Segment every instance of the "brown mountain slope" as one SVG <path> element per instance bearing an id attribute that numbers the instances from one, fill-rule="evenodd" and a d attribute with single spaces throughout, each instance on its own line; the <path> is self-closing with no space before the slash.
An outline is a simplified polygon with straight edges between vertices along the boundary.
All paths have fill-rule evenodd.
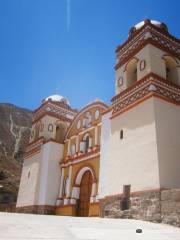
<path id="1" fill-rule="evenodd" d="M 4 203 L 8 202 L 16 201 L 17 193 L 20 179 L 22 162 L 23 153 L 26 145 L 28 144 L 30 132 L 32 117 L 32 112 L 26 109 L 20 108 L 15 106 L 11 104 L 0 104 L 0 203 Z"/>

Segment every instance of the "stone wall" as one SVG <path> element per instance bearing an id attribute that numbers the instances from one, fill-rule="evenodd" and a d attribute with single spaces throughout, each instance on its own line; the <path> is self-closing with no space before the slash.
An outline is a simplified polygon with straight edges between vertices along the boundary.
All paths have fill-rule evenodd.
<path id="1" fill-rule="evenodd" d="M 122 211 L 121 208 L 121 202 L 123 198 L 123 195 L 109 196 L 104 199 L 100 200 L 100 217 L 117 218 L 128 218 L 144 220 L 155 222 L 161 222 L 169 224 L 180 227 L 180 189 L 170 189 L 168 190 L 156 190 L 140 192 L 130 194 L 129 205 L 129 209 Z"/>
<path id="2" fill-rule="evenodd" d="M 130 195 L 129 204 L 129 209 L 127 210 L 122 211 L 121 208 L 121 202 L 123 198 L 123 195 L 120 195 L 108 197 L 100 201 L 100 216 L 102 217 L 117 218 L 128 218 L 145 220 L 155 222 L 161 222 L 161 217 L 160 210 L 161 212 L 160 203 L 160 197 L 161 195 L 160 190 L 155 190 L 153 191 L 139 192 L 133 193 Z"/>
<path id="3" fill-rule="evenodd" d="M 16 204 L 14 203 L 9 203 L 11 204 L 7 203 L 0 203 L 0 212 L 16 212 Z"/>
<path id="4" fill-rule="evenodd" d="M 165 190 L 161 192 L 161 215 L 162 221 L 163 223 L 167 223 L 172 225 L 180 227 L 180 189 L 173 189 L 169 190 Z"/>
<path id="5" fill-rule="evenodd" d="M 19 213 L 23 213 L 38 214 L 52 215 L 55 214 L 55 208 L 54 206 L 44 205 L 32 205 L 34 206 L 30 206 L 20 207 L 16 208 L 16 212 Z"/>

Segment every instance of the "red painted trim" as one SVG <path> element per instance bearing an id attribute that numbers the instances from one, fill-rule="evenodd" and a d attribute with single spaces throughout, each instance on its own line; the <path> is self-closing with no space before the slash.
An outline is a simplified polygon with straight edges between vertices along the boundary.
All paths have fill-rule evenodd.
<path id="1" fill-rule="evenodd" d="M 95 153 L 96 153 L 100 152 L 100 148 L 99 147 L 95 150 L 90 151 L 92 152 L 83 153 L 80 155 L 74 157 L 70 157 L 67 159 L 68 158 L 63 159 L 61 163 L 65 163 L 65 164 L 69 162 L 70 161 L 71 162 L 76 160 L 77 159 L 84 158 L 82 157 L 87 157 Z M 87 160 L 89 160 L 88 158 Z"/>
<path id="2" fill-rule="evenodd" d="M 46 101 L 41 104 L 41 106 L 36 109 L 35 109 L 34 113 L 35 113 L 39 110 L 46 105 L 48 105 L 48 103 L 51 103 L 55 105 L 60 107 L 65 108 L 68 110 L 72 111 L 72 112 L 76 113 L 79 111 L 75 109 L 73 109 L 68 105 L 65 104 L 61 102 L 56 102 L 49 99 L 49 100 Z"/>
<path id="3" fill-rule="evenodd" d="M 39 121 L 45 116 L 49 116 L 57 118 L 59 120 L 66 121 L 70 123 L 72 122 L 72 120 L 63 116 L 61 116 L 58 114 L 50 112 L 44 112 L 43 114 L 42 112 L 42 116 L 41 114 L 37 119 L 33 120 L 32 124 L 34 124 Z"/>
<path id="4" fill-rule="evenodd" d="M 45 141 L 43 140 L 45 140 L 44 137 L 39 137 L 39 138 L 35 140 L 28 144 L 26 148 L 41 140 Z"/>
<path id="5" fill-rule="evenodd" d="M 132 84 L 132 85 L 120 93 L 114 96 L 111 100 L 113 102 L 117 100 L 119 100 L 117 99 L 127 93 L 140 84 L 147 79 L 151 77 L 155 78 L 163 82 L 168 84 L 169 85 L 177 88 L 180 89 L 180 86 L 173 83 L 167 80 L 152 72 L 150 73 L 141 79 Z"/>
<path id="6" fill-rule="evenodd" d="M 51 142 L 52 142 L 60 144 L 64 144 L 63 140 L 62 142 L 60 141 L 58 141 L 54 139 L 50 139 L 45 141 L 44 140 L 44 144 Z"/>
<path id="7" fill-rule="evenodd" d="M 130 36 L 129 37 L 123 44 L 118 46 L 116 49 L 116 53 L 123 48 L 126 44 L 130 43 L 130 41 L 138 35 L 142 30 L 143 33 L 143 31 L 147 26 L 151 26 L 150 27 L 155 29 L 157 32 L 161 33 L 172 40 L 178 42 L 176 43 L 180 43 L 180 40 L 167 32 L 164 31 L 160 28 L 152 24 L 151 23 L 151 22 L 146 21 L 144 25 L 138 30 L 135 31 L 134 34 L 133 34 Z"/>
<path id="8" fill-rule="evenodd" d="M 110 119 L 112 119 L 116 117 L 121 114 L 122 114 L 127 111 L 139 104 L 147 100 L 153 96 L 154 96 L 154 93 L 149 93 L 149 94 L 142 98 L 138 100 L 131 104 L 122 111 L 120 112 L 114 113 L 113 116 L 110 117 Z"/>
<path id="9" fill-rule="evenodd" d="M 147 45 L 150 44 L 170 54 L 177 57 L 179 59 L 180 59 L 180 55 L 177 53 L 162 45 L 155 41 L 156 40 L 150 39 L 145 39 L 147 40 L 143 40 L 141 44 L 139 45 L 133 50 L 124 58 L 120 61 L 119 62 L 119 63 L 115 65 L 115 70 L 119 69 L 122 65 L 123 65 L 135 55 L 143 48 Z"/>
<path id="10" fill-rule="evenodd" d="M 108 107 L 105 103 L 98 101 L 94 102 L 90 104 L 89 104 L 81 109 L 72 121 L 69 127 L 66 135 L 66 139 L 69 138 L 69 134 L 71 130 L 71 129 L 73 126 L 75 121 L 77 121 L 77 120 L 81 115 L 83 113 L 91 108 L 94 108 L 95 106 L 99 107 L 97 106 L 104 108 L 105 110 L 109 108 Z"/>

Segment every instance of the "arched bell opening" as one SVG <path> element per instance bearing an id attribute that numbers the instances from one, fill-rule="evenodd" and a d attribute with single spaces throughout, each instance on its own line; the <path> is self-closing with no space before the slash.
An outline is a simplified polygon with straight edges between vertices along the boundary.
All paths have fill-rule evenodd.
<path id="1" fill-rule="evenodd" d="M 59 122 L 61 123 L 57 123 L 56 126 L 56 131 L 55 140 L 59 142 L 63 142 L 65 140 L 66 130 L 67 132 L 67 127 L 65 123 Z"/>
<path id="2" fill-rule="evenodd" d="M 126 73 L 127 88 L 131 86 L 131 85 L 137 81 L 137 67 L 138 59 L 136 58 L 132 58 L 126 65 L 125 69 Z"/>
<path id="3" fill-rule="evenodd" d="M 178 80 L 178 74 L 177 63 L 176 59 L 171 56 L 167 55 L 165 56 L 163 56 L 164 62 L 165 60 L 165 64 L 166 80 L 167 80 L 173 83 L 177 84 L 179 83 Z"/>

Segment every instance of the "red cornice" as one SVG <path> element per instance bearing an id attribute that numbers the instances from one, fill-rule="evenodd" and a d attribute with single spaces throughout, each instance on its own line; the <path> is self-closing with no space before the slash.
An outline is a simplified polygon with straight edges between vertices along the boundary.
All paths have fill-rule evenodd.
<path id="1" fill-rule="evenodd" d="M 92 107 L 99 106 L 103 107 L 105 110 L 108 109 L 108 105 L 107 105 L 104 103 L 100 101 L 97 101 L 93 102 L 87 105 L 81 109 L 72 121 L 68 129 L 66 136 L 67 139 L 69 135 L 69 133 L 74 123 L 79 117 L 82 113 L 86 111 L 90 108 Z"/>
<path id="2" fill-rule="evenodd" d="M 49 103 L 51 103 L 57 106 L 64 108 L 73 112 L 76 113 L 79 111 L 75 109 L 73 109 L 69 106 L 68 105 L 63 103 L 64 102 L 56 102 L 49 99 L 48 100 L 44 102 L 40 105 L 41 106 L 34 110 L 36 111 L 34 111 L 36 114 L 37 111 L 41 109 L 41 108 Z"/>
<path id="3" fill-rule="evenodd" d="M 180 55 L 174 51 L 173 51 L 161 44 L 160 44 L 154 40 L 150 38 L 150 39 L 143 40 L 141 44 L 137 46 L 134 50 L 131 51 L 131 53 L 129 53 L 129 55 L 121 60 L 120 60 L 118 64 L 117 63 L 115 67 L 116 71 L 118 69 L 129 60 L 143 48 L 147 45 L 150 44 L 166 52 L 167 53 L 168 53 L 178 58 L 179 59 L 180 59 Z"/>
<path id="4" fill-rule="evenodd" d="M 32 145 L 41 140 L 44 142 L 45 138 L 44 140 L 44 137 L 39 137 L 39 138 L 33 141 L 26 146 L 28 147 Z"/>
<path id="5" fill-rule="evenodd" d="M 109 119 L 112 119 L 121 114 L 136 106 L 138 104 L 150 98 L 151 97 L 157 97 L 168 102 L 178 105 L 180 105 L 180 86 L 162 78 L 154 73 L 150 73 L 142 79 L 138 81 L 129 88 L 124 91 L 116 96 L 112 98 L 112 109 L 113 109 L 111 118 Z M 153 89 L 150 89 L 152 85 Z"/>
<path id="6" fill-rule="evenodd" d="M 62 140 L 61 142 L 54 139 L 51 139 L 44 141 L 44 144 L 51 142 L 60 144 L 64 144 L 64 142 Z"/>
<path id="7" fill-rule="evenodd" d="M 70 156 L 67 158 L 63 159 L 60 163 L 61 164 L 67 164 L 68 162 L 72 162 L 78 159 L 85 158 L 83 157 L 88 157 L 96 153 L 100 153 L 100 147 L 98 146 L 97 145 L 96 149 L 91 151 L 92 152 L 83 153 L 70 157 Z"/>
<path id="8" fill-rule="evenodd" d="M 163 31 L 162 29 L 156 26 L 150 22 L 149 21 L 145 21 L 145 23 L 140 29 L 135 31 L 134 33 L 130 35 L 128 39 L 121 45 L 119 45 L 116 49 L 116 53 L 121 49 L 127 44 L 134 38 L 142 31 L 142 33 L 144 29 L 148 26 L 151 26 L 149 27 L 153 28 L 160 33 L 166 36 L 167 37 L 171 38 L 174 41 L 178 41 L 176 42 L 180 43 L 180 40 L 172 35 L 168 32 Z"/>
<path id="9" fill-rule="evenodd" d="M 177 88 L 180 89 L 180 86 L 168 81 L 169 80 L 167 80 L 152 72 L 151 72 L 141 79 L 137 81 L 128 88 L 123 91 L 120 93 L 114 96 L 111 100 L 111 102 L 114 102 L 115 101 L 120 97 L 127 93 L 137 86 L 150 77 L 156 78 L 157 79 L 165 83 L 167 83 L 172 86 Z"/>
<path id="10" fill-rule="evenodd" d="M 64 117 L 66 116 L 61 116 L 58 114 L 50 112 L 44 112 L 44 113 L 32 122 L 32 124 L 34 124 L 44 117 L 45 116 L 49 116 L 54 117 L 60 120 L 69 122 L 70 124 L 72 121 L 72 120 L 68 118 Z"/>

